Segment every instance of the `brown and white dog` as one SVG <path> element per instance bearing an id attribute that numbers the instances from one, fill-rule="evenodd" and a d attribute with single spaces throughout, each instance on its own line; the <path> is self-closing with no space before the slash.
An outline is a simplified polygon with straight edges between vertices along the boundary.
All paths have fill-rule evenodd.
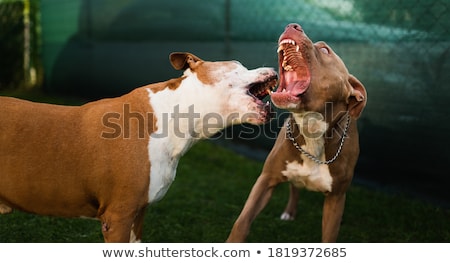
<path id="1" fill-rule="evenodd" d="M 0 213 L 9 213 L 14 208 L 37 214 L 68 217 L 84 217 L 100 219 L 105 242 L 117 242 L 140 241 L 145 208 L 163 197 L 174 179 L 179 158 L 197 141 L 210 136 L 229 125 L 245 122 L 255 124 L 265 123 L 270 117 L 270 105 L 261 101 L 277 84 L 277 72 L 270 68 L 260 68 L 249 70 L 236 61 L 208 62 L 188 53 L 172 53 L 169 60 L 175 69 L 184 70 L 184 74 L 178 78 L 138 88 L 121 97 L 101 100 L 78 106 L 62 106 L 31 102 L 7 97 L 0 97 Z"/>
<path id="2" fill-rule="evenodd" d="M 351 182 L 359 153 L 359 145 L 356 121 L 365 106 L 367 98 L 365 88 L 354 76 L 350 75 L 343 62 L 325 42 L 312 43 L 299 24 L 289 24 L 279 39 L 279 46 L 278 50 L 280 83 L 276 91 L 270 95 L 275 106 L 290 111 L 291 115 L 287 120 L 266 160 L 261 174 L 254 185 L 242 211 L 235 223 L 228 238 L 227 242 L 243 242 L 248 234 L 252 222 L 267 204 L 275 187 L 282 182 L 290 182 L 290 195 L 288 204 L 281 218 L 285 220 L 291 220 L 295 217 L 300 187 L 325 194 L 322 223 L 322 242 L 336 242 L 344 209 L 347 190 Z"/>

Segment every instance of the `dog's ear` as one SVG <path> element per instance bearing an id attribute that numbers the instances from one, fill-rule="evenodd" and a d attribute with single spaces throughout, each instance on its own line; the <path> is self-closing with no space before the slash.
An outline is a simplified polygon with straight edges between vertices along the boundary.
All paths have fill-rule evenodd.
<path id="1" fill-rule="evenodd" d="M 350 75 L 348 80 L 351 86 L 350 97 L 349 95 L 348 102 L 348 109 L 350 116 L 351 116 L 356 119 L 359 118 L 366 104 L 367 100 L 367 94 L 365 89 L 363 85 L 357 78 L 352 75 Z"/>
<path id="2" fill-rule="evenodd" d="M 202 61 L 203 60 L 194 55 L 190 53 L 184 52 L 174 52 L 170 54 L 169 59 L 173 67 L 177 70 L 184 70 L 188 68 L 194 69 L 197 64 L 197 62 Z"/>

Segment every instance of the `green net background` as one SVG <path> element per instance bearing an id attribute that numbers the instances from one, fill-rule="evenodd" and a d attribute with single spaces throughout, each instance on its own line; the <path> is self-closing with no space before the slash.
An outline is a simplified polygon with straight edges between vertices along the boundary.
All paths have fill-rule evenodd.
<path id="1" fill-rule="evenodd" d="M 35 1 L 0 0 L 0 90 L 9 89 L 22 88 L 29 89 L 42 84 L 43 70 L 41 63 L 40 45 L 39 2 Z"/>

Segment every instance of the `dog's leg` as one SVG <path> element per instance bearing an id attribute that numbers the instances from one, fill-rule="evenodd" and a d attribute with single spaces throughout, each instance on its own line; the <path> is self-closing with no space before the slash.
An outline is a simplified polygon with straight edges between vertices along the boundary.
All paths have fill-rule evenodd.
<path id="1" fill-rule="evenodd" d="M 290 190 L 289 199 L 286 207 L 284 211 L 280 217 L 283 220 L 294 220 L 296 216 L 297 211 L 297 207 L 299 196 L 299 192 L 300 190 L 292 184 L 290 184 Z"/>
<path id="2" fill-rule="evenodd" d="M 345 205 L 346 195 L 345 193 L 341 193 L 337 194 L 330 193 L 325 197 L 323 209 L 322 224 L 322 242 L 336 242 L 338 235 L 343 214 Z"/>
<path id="3" fill-rule="evenodd" d="M 131 232 L 132 226 L 136 213 L 125 213 L 125 211 L 119 211 L 115 212 L 106 210 L 100 218 L 102 226 L 102 232 L 105 242 L 108 243 L 114 242 L 115 243 L 126 243 L 130 242 Z"/>
<path id="4" fill-rule="evenodd" d="M 146 208 L 147 207 L 143 207 L 137 215 L 132 226 L 130 237 L 130 243 L 140 243 L 142 239 L 143 225 Z"/>
<path id="5" fill-rule="evenodd" d="M 263 173 L 257 180 L 251 191 L 242 211 L 235 223 L 233 227 L 227 240 L 227 242 L 244 242 L 249 232 L 251 224 L 256 217 L 263 209 L 271 198 L 274 188 L 282 181 L 278 180 L 275 180 L 269 176 Z"/>

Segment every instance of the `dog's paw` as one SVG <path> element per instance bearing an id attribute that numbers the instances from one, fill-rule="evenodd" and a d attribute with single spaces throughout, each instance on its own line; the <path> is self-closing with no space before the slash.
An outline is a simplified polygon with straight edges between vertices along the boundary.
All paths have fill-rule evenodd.
<path id="1" fill-rule="evenodd" d="M 287 212 L 283 212 L 281 216 L 280 217 L 281 220 L 287 221 L 291 221 L 295 219 L 295 217 L 288 213 Z"/>

